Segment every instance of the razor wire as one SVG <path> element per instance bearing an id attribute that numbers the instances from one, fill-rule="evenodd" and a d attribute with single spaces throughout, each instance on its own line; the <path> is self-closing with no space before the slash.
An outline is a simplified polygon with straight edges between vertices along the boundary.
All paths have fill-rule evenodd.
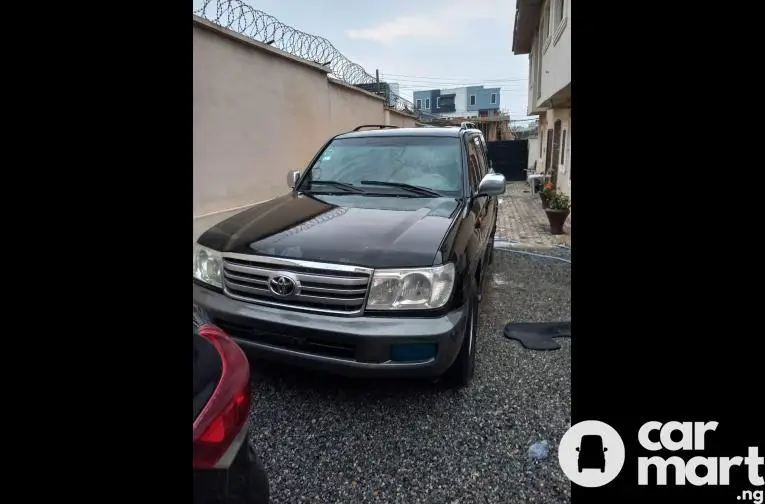
<path id="1" fill-rule="evenodd" d="M 256 9 L 241 0 L 204 0 L 201 6 L 192 12 L 196 15 L 220 26 L 255 40 L 328 68 L 331 76 L 348 84 L 385 96 L 387 106 L 392 109 L 414 115 L 423 120 L 436 119 L 438 116 L 416 109 L 411 101 L 405 99 L 390 90 L 390 86 L 382 82 L 378 83 L 376 77 L 370 74 L 360 65 L 349 60 L 326 38 L 301 31 L 281 22 L 277 18 Z"/>

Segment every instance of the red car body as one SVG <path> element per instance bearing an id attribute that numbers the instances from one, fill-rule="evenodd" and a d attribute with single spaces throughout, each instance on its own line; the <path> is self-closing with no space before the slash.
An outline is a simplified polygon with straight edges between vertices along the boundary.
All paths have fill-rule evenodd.
<path id="1" fill-rule="evenodd" d="M 250 399 L 250 372 L 248 360 L 236 343 L 220 328 L 200 320 L 195 315 L 194 330 L 194 391 L 193 450 L 194 500 L 195 504 L 240 502 L 250 504 L 264 504 L 268 502 L 268 482 L 261 462 L 248 440 Z"/>

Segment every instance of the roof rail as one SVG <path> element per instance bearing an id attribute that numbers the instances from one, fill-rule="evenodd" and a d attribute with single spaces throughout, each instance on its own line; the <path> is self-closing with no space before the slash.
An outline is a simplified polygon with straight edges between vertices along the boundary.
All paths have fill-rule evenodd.
<path id="1" fill-rule="evenodd" d="M 398 126 L 390 125 L 385 125 L 369 124 L 367 125 L 362 125 L 358 126 L 351 131 L 355 131 L 354 132 L 361 130 L 363 128 L 374 128 L 381 129 L 394 128 L 398 128 Z"/>

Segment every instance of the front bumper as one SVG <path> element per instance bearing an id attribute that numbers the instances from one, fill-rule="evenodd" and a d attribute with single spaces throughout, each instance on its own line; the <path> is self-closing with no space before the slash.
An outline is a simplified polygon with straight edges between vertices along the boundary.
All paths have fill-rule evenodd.
<path id="1" fill-rule="evenodd" d="M 438 318 L 372 317 L 368 316 L 348 317 L 293 311 L 243 302 L 194 284 L 194 303 L 217 325 L 233 337 L 247 353 L 253 356 L 346 375 L 358 376 L 435 377 L 444 373 L 454 361 L 460 350 L 468 316 L 466 305 Z M 404 348 L 408 345 L 434 345 L 436 349 L 434 356 L 412 361 L 393 360 L 392 348 Z"/>

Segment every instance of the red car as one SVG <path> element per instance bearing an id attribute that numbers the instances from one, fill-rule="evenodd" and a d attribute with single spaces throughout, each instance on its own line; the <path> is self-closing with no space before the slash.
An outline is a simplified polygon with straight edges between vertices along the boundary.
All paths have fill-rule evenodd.
<path id="1" fill-rule="evenodd" d="M 193 367 L 193 488 L 195 504 L 219 503 L 266 504 L 269 499 L 268 481 L 262 463 L 248 440 L 250 396 L 250 377 L 249 362 L 237 344 L 219 328 L 206 322 L 195 311 L 193 335 L 194 344 Z"/>

